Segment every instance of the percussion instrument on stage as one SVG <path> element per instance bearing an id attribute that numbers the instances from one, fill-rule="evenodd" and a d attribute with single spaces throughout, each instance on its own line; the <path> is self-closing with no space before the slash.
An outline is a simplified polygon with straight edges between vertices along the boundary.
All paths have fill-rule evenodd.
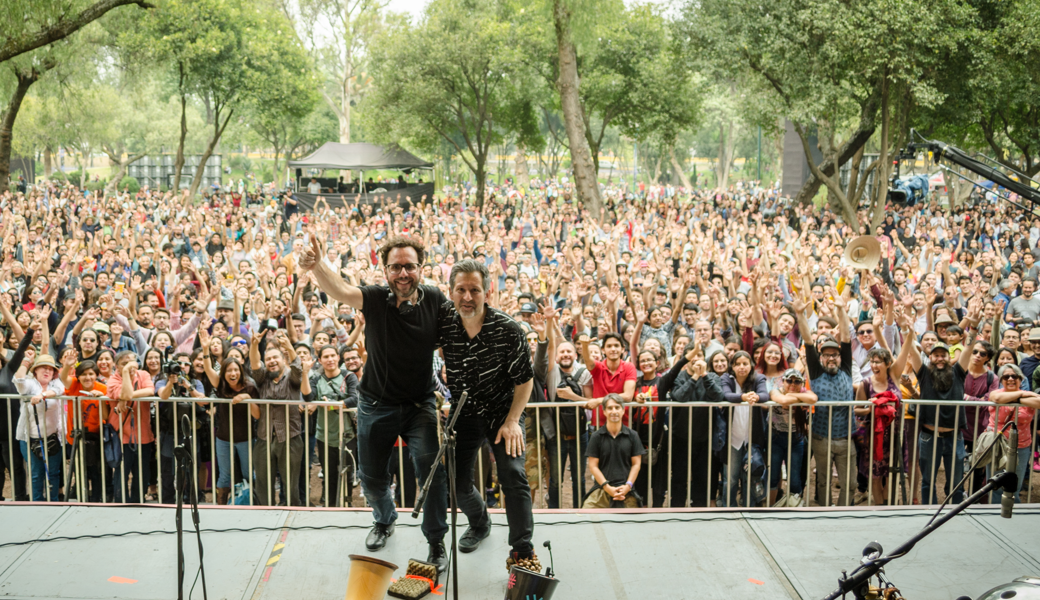
<path id="1" fill-rule="evenodd" d="M 1040 577 L 1032 576 L 1024 576 L 1016 579 L 1012 582 L 1000 585 L 991 589 L 979 596 L 976 600 L 996 600 L 1012 598 L 1016 600 L 1040 600 Z"/>
<path id="2" fill-rule="evenodd" d="M 345 600 L 382 600 L 386 595 L 391 583 L 391 577 L 398 568 L 395 564 L 368 556 L 358 555 L 348 555 L 351 561 Z"/>
<path id="3" fill-rule="evenodd" d="M 504 600 L 550 600 L 559 582 L 557 579 L 513 565 L 510 569 L 506 592 Z"/>

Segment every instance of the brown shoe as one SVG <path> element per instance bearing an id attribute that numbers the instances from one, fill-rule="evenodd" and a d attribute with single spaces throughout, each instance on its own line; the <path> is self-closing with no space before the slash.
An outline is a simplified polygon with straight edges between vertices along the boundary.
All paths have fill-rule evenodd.
<path id="1" fill-rule="evenodd" d="M 217 487 L 216 490 L 215 503 L 218 505 L 227 505 L 230 494 L 231 488 L 221 488 Z"/>

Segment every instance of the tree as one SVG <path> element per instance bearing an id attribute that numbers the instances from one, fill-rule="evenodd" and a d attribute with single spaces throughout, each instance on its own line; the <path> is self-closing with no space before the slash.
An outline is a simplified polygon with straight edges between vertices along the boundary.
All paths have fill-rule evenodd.
<path id="1" fill-rule="evenodd" d="M 99 0 L 91 4 L 77 8 L 70 6 L 70 2 L 55 0 L 35 0 L 31 2 L 3 2 L 0 11 L 0 21 L 9 24 L 20 24 L 0 32 L 0 64 L 24 54 L 64 39 L 118 7 L 126 5 L 136 5 L 142 8 L 152 8 L 152 4 L 144 0 Z M 81 1 L 72 4 L 83 5 Z"/>
<path id="2" fill-rule="evenodd" d="M 499 2 L 480 2 L 476 0 L 431 0 L 419 25 L 399 21 L 391 26 L 372 44 L 371 55 L 375 77 L 374 92 L 366 101 L 367 111 L 379 115 L 384 126 L 380 135 L 390 140 L 409 139 L 428 149 L 435 149 L 438 137 L 450 144 L 475 177 L 477 190 L 475 202 L 479 208 L 484 202 L 488 158 L 492 148 L 503 140 L 500 115 L 517 95 L 512 88 L 523 79 L 523 63 L 508 20 L 500 15 L 508 8 Z"/>
<path id="3" fill-rule="evenodd" d="M 1040 68 L 1040 44 L 1034 32 L 1040 24 L 1040 7 L 1035 0 L 1023 0 L 1009 3 L 971 2 L 975 10 L 956 47 L 943 52 L 942 60 L 948 67 L 939 72 L 937 87 L 943 99 L 931 106 L 922 107 L 915 115 L 918 127 L 933 137 L 970 148 L 983 150 L 1005 166 L 1020 171 L 1031 177 L 1040 173 Z"/>
<path id="4" fill-rule="evenodd" d="M 934 71 L 941 69 L 940 51 L 955 45 L 966 16 L 965 8 L 954 0 L 931 0 L 909 3 L 898 0 L 814 0 L 808 4 L 794 0 L 779 0 L 766 6 L 751 0 L 692 0 L 685 5 L 677 32 L 689 57 L 707 70 L 739 77 L 742 93 L 758 96 L 757 105 L 771 108 L 769 122 L 781 117 L 792 120 L 813 174 L 799 192 L 797 199 L 808 203 L 822 183 L 838 200 L 847 221 L 858 225 L 857 206 L 842 188 L 837 175 L 841 166 L 853 158 L 875 134 L 878 112 L 912 102 L 932 103 L 939 99 L 934 88 Z M 814 131 L 825 144 L 823 161 L 818 164 L 813 158 L 808 140 Z M 886 102 L 897 85 L 905 94 L 900 103 Z M 878 142 L 888 148 L 894 137 Z"/>
<path id="5" fill-rule="evenodd" d="M 589 145 L 579 91 L 578 58 L 571 27 L 572 11 L 565 0 L 553 0 L 552 10 L 557 46 L 558 73 L 556 83 L 560 98 L 571 156 L 572 170 L 579 200 L 598 218 L 602 215 L 603 207 L 599 192 L 598 175 Z"/>
<path id="6" fill-rule="evenodd" d="M 322 96 L 339 121 L 339 143 L 350 143 L 352 112 L 355 106 L 371 88 L 373 78 L 364 71 L 369 41 L 376 37 L 383 26 L 382 11 L 389 2 L 378 0 L 298 0 L 298 10 L 287 0 L 281 0 L 282 11 L 295 22 L 297 31 L 325 79 L 325 84 L 321 89 Z"/>
<path id="7" fill-rule="evenodd" d="M 316 148 L 336 134 L 337 128 L 336 119 L 330 108 L 324 105 L 317 105 L 318 99 L 315 91 L 310 94 L 301 94 L 293 102 L 283 105 L 274 105 L 274 111 L 267 106 L 253 106 L 250 111 L 249 128 L 257 138 L 274 150 L 274 171 L 276 184 L 281 184 L 284 171 L 283 160 L 287 161 Z"/>
<path id="8" fill-rule="evenodd" d="M 49 70 L 55 67 L 55 61 L 45 59 L 32 64 L 10 65 L 10 73 L 16 81 L 14 90 L 6 106 L 0 116 L 0 193 L 7 191 L 10 172 L 10 162 L 13 139 L 14 125 L 23 101 L 31 86 L 35 83 Z"/>
<path id="9" fill-rule="evenodd" d="M 154 62 L 168 67 L 171 81 L 181 104 L 181 131 L 175 164 L 174 188 L 178 189 L 184 162 L 184 146 L 187 135 L 187 107 L 189 97 L 194 97 L 204 104 L 211 132 L 189 190 L 189 196 L 194 196 L 201 184 L 205 166 L 237 110 L 253 104 L 274 112 L 293 104 L 297 96 L 310 94 L 315 82 L 306 54 L 294 36 L 289 35 L 292 26 L 283 15 L 271 9 L 257 8 L 237 0 L 166 0 L 144 20 L 144 27 L 126 36 L 126 47 L 132 51 L 149 51 Z M 291 108 L 282 114 L 296 114 Z"/>

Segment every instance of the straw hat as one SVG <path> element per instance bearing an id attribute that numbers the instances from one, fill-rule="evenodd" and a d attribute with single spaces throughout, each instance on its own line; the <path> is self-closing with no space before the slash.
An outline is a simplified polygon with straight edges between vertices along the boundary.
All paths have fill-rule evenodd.
<path id="1" fill-rule="evenodd" d="M 58 366 L 53 357 L 46 353 L 41 353 L 36 357 L 30 371 L 35 372 L 37 368 L 44 366 L 48 366 L 58 370 Z"/>
<path id="2" fill-rule="evenodd" d="M 866 235 L 855 238 L 848 243 L 845 249 L 844 255 L 844 259 L 847 264 L 855 268 L 860 269 L 873 270 L 878 264 L 881 257 L 881 246 L 877 239 L 872 236 Z"/>

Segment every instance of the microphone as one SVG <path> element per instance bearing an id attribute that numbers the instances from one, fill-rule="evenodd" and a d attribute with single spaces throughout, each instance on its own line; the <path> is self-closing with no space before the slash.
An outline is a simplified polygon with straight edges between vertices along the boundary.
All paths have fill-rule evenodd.
<path id="1" fill-rule="evenodd" d="M 547 548 L 549 552 L 550 558 L 550 565 L 546 571 L 546 576 L 550 578 L 554 578 L 554 566 L 551 548 L 551 543 L 548 539 L 543 543 L 543 547 Z"/>
<path id="2" fill-rule="evenodd" d="M 1009 520 L 1012 516 L 1012 512 L 1014 504 L 1014 495 L 1017 490 L 1018 485 L 1017 470 L 1017 454 L 1018 434 L 1017 425 L 1013 419 L 1011 426 L 1010 437 L 1010 448 L 1007 454 L 1006 465 L 1006 470 L 1008 474 L 1003 487 L 1004 489 L 1001 500 L 1001 517 Z M 1015 411 L 1015 417 L 1017 417 L 1017 408 Z"/>

